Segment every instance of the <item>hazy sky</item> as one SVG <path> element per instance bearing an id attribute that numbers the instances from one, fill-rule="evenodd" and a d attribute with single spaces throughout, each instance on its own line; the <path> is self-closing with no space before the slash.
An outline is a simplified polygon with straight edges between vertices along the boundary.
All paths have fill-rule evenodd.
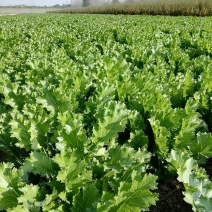
<path id="1" fill-rule="evenodd" d="M 59 5 L 63 4 L 68 3 L 71 1 L 69 0 L 0 0 L 0 6 L 17 5 L 25 4 L 28 5 L 39 5 L 41 6 L 45 5 L 50 6 L 50 5 L 61 4 Z"/>

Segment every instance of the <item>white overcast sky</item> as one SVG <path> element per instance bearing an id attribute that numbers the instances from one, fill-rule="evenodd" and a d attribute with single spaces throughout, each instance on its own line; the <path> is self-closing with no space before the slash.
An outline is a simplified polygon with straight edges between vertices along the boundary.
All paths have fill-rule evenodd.
<path id="1" fill-rule="evenodd" d="M 45 5 L 49 6 L 57 4 L 61 4 L 60 5 L 67 3 L 70 3 L 70 0 L 0 0 L 0 6 L 18 5 L 23 5 L 21 4 L 30 5 L 34 5 L 38 6 L 37 5 L 41 6 Z M 75 0 L 74 0 L 75 2 L 77 1 Z"/>

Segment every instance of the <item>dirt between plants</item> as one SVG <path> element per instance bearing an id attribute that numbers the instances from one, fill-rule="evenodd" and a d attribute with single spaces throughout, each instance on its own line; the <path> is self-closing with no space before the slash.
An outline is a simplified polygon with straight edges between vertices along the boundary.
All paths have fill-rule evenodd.
<path id="1" fill-rule="evenodd" d="M 155 192 L 159 193 L 159 199 L 155 206 L 151 206 L 150 208 L 150 212 L 192 212 L 192 207 L 183 200 L 184 196 L 182 192 L 184 191 L 184 187 L 182 183 L 178 182 L 177 179 L 170 179 L 168 180 L 164 180 L 160 182 L 159 183 L 158 188 Z M 207 162 L 207 163 L 202 166 L 205 169 L 208 176 L 211 181 L 212 179 L 212 158 L 210 158 Z"/>
<path id="2" fill-rule="evenodd" d="M 0 163 L 5 162 L 7 161 L 7 157 L 8 157 L 6 153 L 4 151 L 0 150 Z"/>
<path id="3" fill-rule="evenodd" d="M 192 212 L 192 207 L 183 200 L 184 197 L 182 192 L 184 191 L 184 185 L 177 181 L 177 179 L 171 179 L 167 180 L 164 180 L 160 182 L 159 183 L 158 188 L 155 192 L 159 193 L 159 199 L 156 204 L 156 206 L 151 206 L 150 208 L 150 212 Z"/>

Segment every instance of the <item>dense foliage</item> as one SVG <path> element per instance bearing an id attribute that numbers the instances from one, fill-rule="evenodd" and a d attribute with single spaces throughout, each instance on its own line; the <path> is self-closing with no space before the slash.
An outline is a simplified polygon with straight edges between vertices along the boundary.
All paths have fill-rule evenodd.
<path id="1" fill-rule="evenodd" d="M 212 61 L 212 47 L 211 18 L 179 17 L 175 18 L 143 16 L 63 15 L 22 15 L 14 17 L 0 17 L 0 148 L 2 153 L 6 153 L 7 157 L 0 165 L 0 210 L 12 212 L 29 211 L 104 211 L 115 212 L 145 211 L 158 200 L 158 194 L 154 191 L 157 187 L 157 180 L 177 175 L 179 181 L 185 185 L 184 200 L 192 205 L 194 211 L 212 211 L 212 184 L 203 166 L 212 155 Z"/>
<path id="2" fill-rule="evenodd" d="M 85 6 L 89 4 L 89 7 L 80 7 L 64 8 L 57 11 L 49 11 L 55 13 L 55 12 L 62 13 L 77 13 L 100 14 L 122 14 L 137 15 L 141 14 L 150 15 L 161 15 L 182 16 L 180 15 L 187 16 L 212 16 L 212 1 L 206 0 L 148 0 L 112 0 L 113 4 L 102 4 L 104 5 L 99 4 L 98 0 L 83 0 L 83 5 Z"/>

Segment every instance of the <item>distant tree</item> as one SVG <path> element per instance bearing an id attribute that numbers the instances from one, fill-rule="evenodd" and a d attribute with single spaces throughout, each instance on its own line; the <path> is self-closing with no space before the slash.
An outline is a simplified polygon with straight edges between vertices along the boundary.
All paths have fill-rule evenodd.
<path id="1" fill-rule="evenodd" d="M 119 3 L 119 0 L 112 0 L 112 3 L 117 4 L 115 3 Z"/>
<path id="2" fill-rule="evenodd" d="M 82 6 L 85 7 L 89 6 L 90 4 L 90 0 L 83 0 Z"/>
<path id="3" fill-rule="evenodd" d="M 56 8 L 60 7 L 60 5 L 58 4 L 55 5 L 52 6 Z"/>

